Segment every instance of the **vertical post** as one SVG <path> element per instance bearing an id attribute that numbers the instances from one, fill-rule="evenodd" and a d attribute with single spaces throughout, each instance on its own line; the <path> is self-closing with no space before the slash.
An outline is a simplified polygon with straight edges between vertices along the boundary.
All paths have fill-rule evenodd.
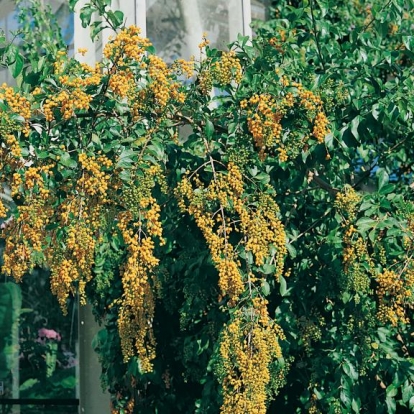
<path id="1" fill-rule="evenodd" d="M 252 31 L 250 26 L 251 20 L 251 0 L 242 0 L 243 16 L 243 33 L 245 36 L 247 35 L 251 37 L 252 35 Z"/>
<path id="2" fill-rule="evenodd" d="M 183 56 L 181 57 L 188 59 L 192 55 L 196 54 L 198 50 L 198 45 L 202 39 L 203 29 L 202 30 L 203 24 L 201 20 L 198 1 L 192 0 L 188 0 L 181 2 L 180 6 L 183 18 L 184 28 L 185 28 L 186 42 L 183 46 L 186 46 L 186 49 L 183 48 Z"/>
<path id="3" fill-rule="evenodd" d="M 92 309 L 90 305 L 80 306 L 79 313 L 79 347 L 80 385 L 80 414 L 110 414 L 110 398 L 108 393 L 102 390 L 100 378 L 101 368 L 97 355 L 92 348 L 92 341 L 94 337 L 99 330 L 99 326 L 96 322 L 92 313 Z"/>
<path id="4" fill-rule="evenodd" d="M 146 0 L 135 0 L 134 4 L 135 8 L 135 25 L 141 28 L 141 33 L 144 38 L 146 35 L 146 11 L 147 9 Z"/>
<path id="5" fill-rule="evenodd" d="M 88 53 L 84 57 L 76 55 L 76 58 L 85 63 L 92 65 L 94 65 L 96 58 L 96 54 L 95 45 L 92 41 L 90 35 L 90 28 L 83 28 L 81 22 L 79 15 L 81 8 L 88 2 L 85 0 L 80 0 L 76 5 L 75 9 L 74 24 L 74 53 L 77 53 L 78 48 L 84 48 L 88 49 Z"/>
<path id="6" fill-rule="evenodd" d="M 237 40 L 237 35 L 240 34 L 246 35 L 245 30 L 244 23 L 244 19 L 245 15 L 244 8 L 245 7 L 244 3 L 237 0 L 229 0 L 228 3 L 228 11 L 229 39 L 230 42 Z"/>

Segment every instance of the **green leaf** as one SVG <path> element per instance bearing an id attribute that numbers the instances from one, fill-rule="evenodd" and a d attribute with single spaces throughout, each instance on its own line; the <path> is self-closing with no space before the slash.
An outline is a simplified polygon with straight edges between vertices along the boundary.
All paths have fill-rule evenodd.
<path id="1" fill-rule="evenodd" d="M 25 391 L 31 388 L 35 385 L 39 383 L 39 379 L 34 378 L 30 378 L 21 384 L 19 388 L 20 391 Z"/>
<path id="2" fill-rule="evenodd" d="M 70 154 L 68 152 L 64 152 L 60 157 L 59 163 L 66 167 L 71 168 L 76 168 L 77 166 L 77 162 L 75 159 L 71 158 Z"/>
<path id="3" fill-rule="evenodd" d="M 363 119 L 362 117 L 358 115 L 352 120 L 351 125 L 351 131 L 354 137 L 358 140 L 359 138 L 359 134 L 358 130 L 360 123 Z"/>
<path id="4" fill-rule="evenodd" d="M 356 413 L 360 413 L 361 405 L 361 401 L 358 397 L 358 399 L 352 398 L 352 401 L 351 406 L 352 410 Z"/>
<path id="5" fill-rule="evenodd" d="M 117 11 L 113 12 L 112 11 L 108 11 L 106 14 L 108 18 L 109 22 L 110 21 L 114 28 L 118 28 L 122 25 L 123 21 L 124 15 L 121 11 Z"/>
<path id="6" fill-rule="evenodd" d="M 82 24 L 82 27 L 85 28 L 89 26 L 91 22 L 92 15 L 96 10 L 96 8 L 90 6 L 90 4 L 88 4 L 82 8 L 80 12 L 80 16 Z"/>
<path id="7" fill-rule="evenodd" d="M 379 168 L 377 171 L 376 175 L 378 179 L 378 190 L 381 190 L 389 181 L 389 176 L 387 172 L 383 168 Z"/>
<path id="8" fill-rule="evenodd" d="M 363 217 L 359 219 L 356 224 L 360 232 L 364 232 L 376 226 L 377 222 L 374 220 L 368 217 Z"/>
<path id="9" fill-rule="evenodd" d="M 358 373 L 355 368 L 349 361 L 345 361 L 344 363 L 343 361 L 342 367 L 346 375 L 350 377 L 353 380 L 357 380 L 359 376 Z"/>
<path id="10" fill-rule="evenodd" d="M 109 27 L 105 25 L 104 24 L 102 21 L 97 21 L 90 24 L 90 35 L 92 40 L 93 40 L 98 36 L 100 32 Z"/>
<path id="11" fill-rule="evenodd" d="M 275 270 L 275 266 L 273 265 L 268 264 L 264 264 L 261 268 L 262 273 L 266 275 L 270 274 L 274 274 Z"/>
<path id="12" fill-rule="evenodd" d="M 72 375 L 60 380 L 60 385 L 64 388 L 69 389 L 73 389 L 75 388 L 77 384 L 77 380 L 75 376 Z"/>
<path id="13" fill-rule="evenodd" d="M 286 295 L 288 291 L 287 288 L 287 283 L 285 278 L 281 275 L 280 274 L 279 279 L 280 288 L 279 290 L 282 297 Z"/>
<path id="14" fill-rule="evenodd" d="M 388 396 L 387 396 L 386 400 L 387 412 L 388 414 L 392 414 L 396 413 L 396 403 L 395 399 Z"/>
<path id="15" fill-rule="evenodd" d="M 237 40 L 242 48 L 244 47 L 249 39 L 249 36 L 243 36 L 240 34 L 238 34 Z"/>
<path id="16" fill-rule="evenodd" d="M 71 11 L 74 11 L 75 7 L 79 0 L 69 0 L 69 6 Z"/>
<path id="17" fill-rule="evenodd" d="M 114 12 L 114 16 L 116 17 L 117 21 L 117 25 L 118 27 L 122 25 L 123 23 L 124 17 L 124 13 L 122 11 L 118 10 Z"/>
<path id="18" fill-rule="evenodd" d="M 407 383 L 409 384 L 405 384 L 402 391 L 402 400 L 405 404 L 406 403 L 410 400 L 410 398 L 414 396 L 414 388 L 411 384 Z"/>
<path id="19" fill-rule="evenodd" d="M 381 189 L 379 190 L 379 194 L 384 195 L 389 194 L 395 191 L 396 188 L 394 184 L 392 184 L 388 183 L 388 184 L 383 185 Z"/>
<path id="20" fill-rule="evenodd" d="M 397 395 L 398 391 L 398 387 L 393 384 L 390 384 L 386 389 L 386 393 L 387 397 L 395 397 Z"/>
<path id="21" fill-rule="evenodd" d="M 290 243 L 286 243 L 286 247 L 288 252 L 292 259 L 296 258 L 297 254 L 297 252 L 294 246 Z"/>
<path id="22" fill-rule="evenodd" d="M 270 293 L 270 286 L 269 284 L 266 280 L 262 282 L 262 287 L 261 285 L 262 292 L 265 297 L 269 295 Z"/>
<path id="23" fill-rule="evenodd" d="M 414 36 L 410 35 L 409 36 L 405 35 L 406 36 L 402 36 L 403 43 L 406 49 L 410 51 L 413 51 L 414 47 Z"/>
<path id="24" fill-rule="evenodd" d="M 132 166 L 134 162 L 133 158 L 135 155 L 135 151 L 131 149 L 123 149 L 118 159 L 118 161 L 116 165 L 116 168 L 132 168 Z"/>
<path id="25" fill-rule="evenodd" d="M 214 124 L 209 120 L 207 120 L 205 126 L 204 130 L 205 134 L 208 139 L 211 139 L 214 133 Z"/>
<path id="26" fill-rule="evenodd" d="M 412 396 L 409 401 L 409 408 L 410 410 L 414 410 L 414 396 Z"/>
<path id="27" fill-rule="evenodd" d="M 40 152 L 36 152 L 37 158 L 42 159 L 44 159 L 49 158 L 50 154 L 48 151 L 38 151 Z"/>
<path id="28" fill-rule="evenodd" d="M 21 73 L 23 69 L 24 63 L 24 59 L 22 55 L 20 54 L 16 54 L 14 63 L 12 66 L 12 76 L 15 78 L 17 78 Z"/>

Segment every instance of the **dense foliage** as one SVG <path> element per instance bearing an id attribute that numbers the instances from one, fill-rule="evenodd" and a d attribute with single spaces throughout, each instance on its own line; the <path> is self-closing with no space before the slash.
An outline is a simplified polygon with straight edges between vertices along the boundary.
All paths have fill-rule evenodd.
<path id="1" fill-rule="evenodd" d="M 103 58 L 94 68 L 69 57 L 59 37 L 41 38 L 49 30 L 30 30 L 48 22 L 37 2 L 33 1 L 31 22 L 23 24 L 23 48 L 3 42 L 2 59 L 17 80 L 17 87 L 1 86 L 0 95 L 1 178 L 4 191 L 10 190 L 14 203 L 2 204 L 5 250 L 2 271 L 19 281 L 34 265 L 51 269 L 51 287 L 64 312 L 69 295 L 79 294 L 81 302 L 90 301 L 103 328 L 93 343 L 103 365 L 102 381 L 112 394 L 114 413 L 263 413 L 267 412 L 388 413 L 414 409 L 413 341 L 411 327 L 414 298 L 414 207 L 412 203 L 413 123 L 413 2 L 409 0 L 345 1 L 317 0 L 275 2 L 272 21 L 256 25 L 254 40 L 241 36 L 225 52 L 209 48 L 208 37 L 200 40 L 200 55 L 193 60 L 164 63 L 136 27 L 122 27 L 123 14 L 109 10 L 109 0 L 93 0 L 82 9 L 81 20 L 88 27 L 95 12 L 103 18 L 90 26 L 94 37 L 106 26 L 118 32 L 104 48 Z"/>

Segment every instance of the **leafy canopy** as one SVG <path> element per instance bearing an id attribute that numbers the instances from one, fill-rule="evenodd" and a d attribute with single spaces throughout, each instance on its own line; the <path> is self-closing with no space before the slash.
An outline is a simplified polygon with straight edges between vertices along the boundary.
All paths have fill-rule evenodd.
<path id="1" fill-rule="evenodd" d="M 103 365 L 102 379 L 112 396 L 114 413 L 263 413 L 267 412 L 382 413 L 414 408 L 412 342 L 410 326 L 414 296 L 414 221 L 411 184 L 413 98 L 412 1 L 277 1 L 270 21 L 256 26 L 256 38 L 240 37 L 224 52 L 209 47 L 208 37 L 201 39 L 199 56 L 189 61 L 164 62 L 136 27 L 123 27 L 123 13 L 111 10 L 109 0 L 93 0 L 82 8 L 80 17 L 94 39 L 106 26 L 117 32 L 104 48 L 102 60 L 92 67 L 68 56 L 60 36 L 41 36 L 57 32 L 52 20 L 50 30 L 32 31 L 29 27 L 40 27 L 51 19 L 36 0 L 22 14 L 22 44 L 7 43 L 2 36 L 1 59 L 16 79 L 18 87 L 0 87 L 2 190 L 10 191 L 13 203 L 2 202 L 4 257 L 2 272 L 19 280 L 35 266 L 45 267 L 51 270 L 51 287 L 64 312 L 68 296 L 78 294 L 82 303 L 89 300 L 102 327 L 93 344 Z"/>

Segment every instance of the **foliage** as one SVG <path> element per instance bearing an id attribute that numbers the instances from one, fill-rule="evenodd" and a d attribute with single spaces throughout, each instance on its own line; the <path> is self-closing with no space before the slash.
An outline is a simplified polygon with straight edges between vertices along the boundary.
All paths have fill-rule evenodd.
<path id="1" fill-rule="evenodd" d="M 12 385 L 8 387 L 3 387 L 3 394 L 12 396 L 13 388 L 12 374 L 16 371 L 16 360 L 18 356 L 17 342 L 18 318 L 20 312 L 22 301 L 21 293 L 19 287 L 13 283 L 2 283 L 0 286 L 0 320 L 3 331 L 0 343 L 1 354 L 0 367 L 1 367 L 0 376 L 2 382 L 4 383 Z"/>
<path id="2" fill-rule="evenodd" d="M 321 412 L 390 412 L 414 408 L 412 342 L 410 326 L 414 296 L 414 213 L 411 190 L 413 94 L 411 16 L 412 0 L 342 2 L 333 0 L 276 2 L 273 20 L 256 26 L 256 39 L 239 36 L 226 52 L 210 48 L 206 37 L 201 41 L 199 59 L 165 64 L 135 27 L 123 28 L 123 13 L 110 11 L 108 0 L 93 0 L 80 11 L 84 27 L 90 25 L 95 38 L 106 25 L 118 33 L 105 47 L 103 59 L 93 68 L 67 56 L 66 50 L 44 51 L 46 58 L 29 59 L 13 45 L 5 44 L 2 52 L 15 77 L 19 78 L 19 88 L 0 88 L 2 183 L 10 188 L 17 207 L 3 210 L 5 249 L 3 272 L 19 281 L 34 265 L 51 269 L 51 288 L 64 311 L 69 296 L 78 293 L 82 302 L 89 301 L 103 327 L 93 343 L 103 366 L 103 383 L 112 393 L 114 412 L 210 413 Z M 91 22 L 96 12 L 102 19 Z"/>

